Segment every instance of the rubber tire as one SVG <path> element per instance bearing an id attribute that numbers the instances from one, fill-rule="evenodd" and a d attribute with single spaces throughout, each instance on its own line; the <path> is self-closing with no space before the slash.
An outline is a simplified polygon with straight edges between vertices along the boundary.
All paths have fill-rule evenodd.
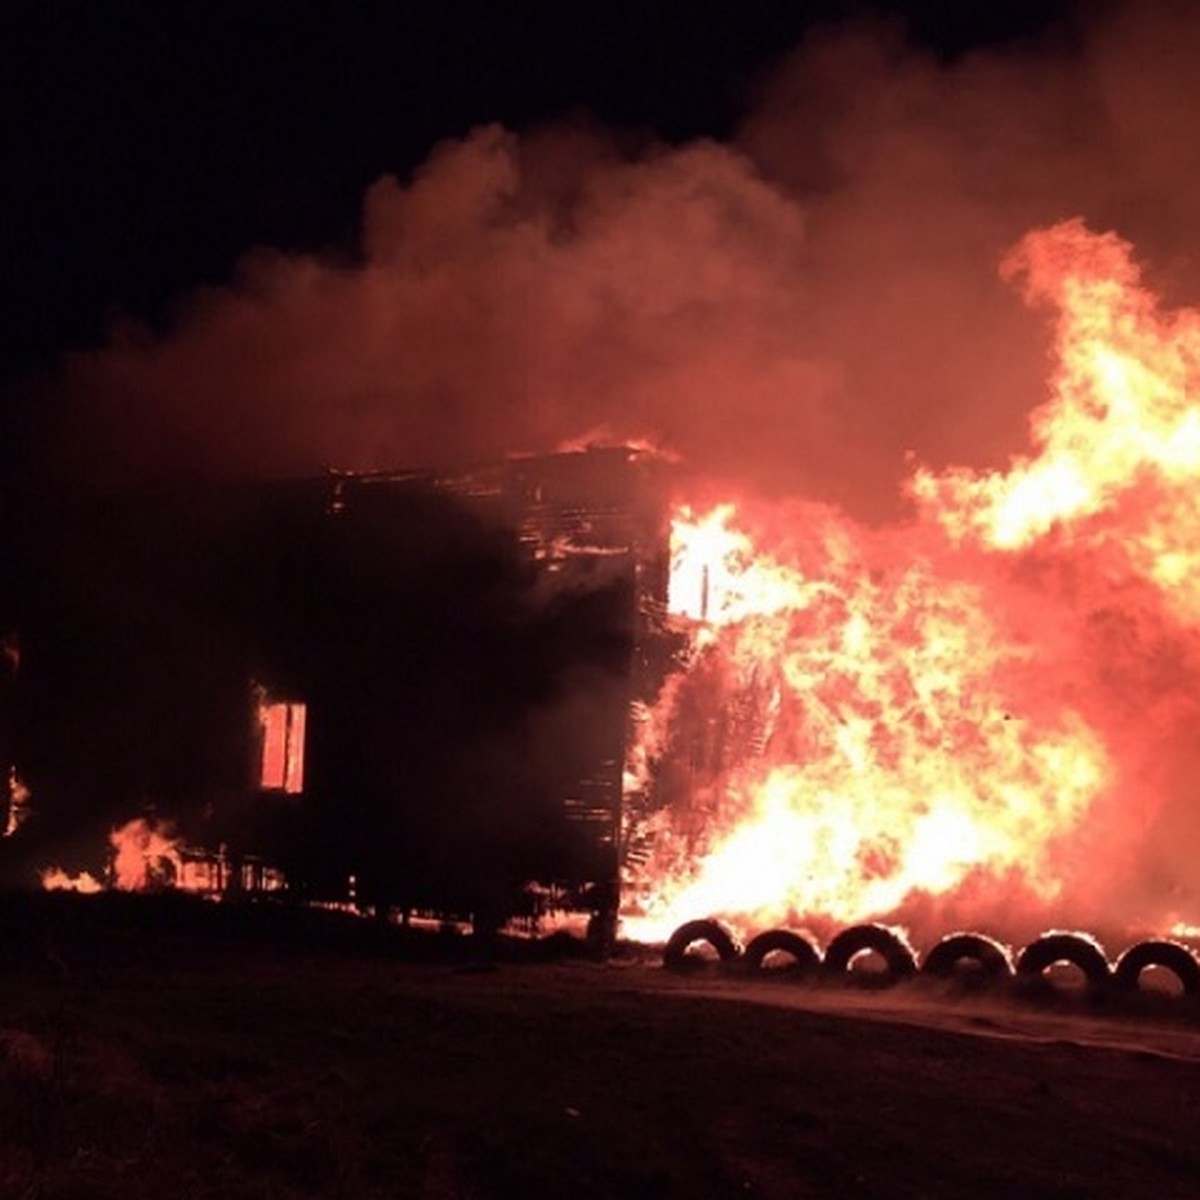
<path id="1" fill-rule="evenodd" d="M 685 923 L 672 934 L 663 950 L 663 967 L 674 971 L 685 972 L 700 969 L 706 965 L 704 960 L 688 955 L 687 950 L 697 942 L 707 942 L 716 950 L 721 963 L 726 966 L 740 959 L 740 949 L 732 936 L 720 923 L 712 919 L 696 919 Z"/>
<path id="2" fill-rule="evenodd" d="M 1090 991 L 1102 991 L 1112 982 L 1112 970 L 1103 952 L 1094 942 L 1078 934 L 1064 933 L 1052 933 L 1043 935 L 1030 944 L 1021 952 L 1016 965 L 1017 976 L 1027 982 L 1040 981 L 1048 968 L 1059 962 L 1068 962 L 1077 967 L 1084 973 Z"/>
<path id="3" fill-rule="evenodd" d="M 940 980 L 959 981 L 974 986 L 995 986 L 1011 978 L 1015 970 L 1007 949 L 998 942 L 981 934 L 960 933 L 947 936 L 937 943 L 924 959 L 921 969 L 923 975 Z M 956 970 L 957 964 L 965 958 L 979 963 L 979 972 L 972 976 L 960 976 Z"/>
<path id="4" fill-rule="evenodd" d="M 866 924 L 849 927 L 834 937 L 825 951 L 824 973 L 827 977 L 848 980 L 851 960 L 864 951 L 872 951 L 884 958 L 887 968 L 878 979 L 871 981 L 874 986 L 890 986 L 916 974 L 916 961 L 912 950 L 894 931 L 882 925 Z"/>
<path id="5" fill-rule="evenodd" d="M 746 972 L 768 977 L 777 976 L 791 981 L 815 976 L 821 968 L 821 957 L 818 949 L 809 939 L 800 934 L 784 929 L 774 929 L 756 935 L 746 946 L 741 961 Z M 764 965 L 766 957 L 773 953 L 785 953 L 793 959 L 793 963 L 777 968 L 769 968 Z"/>
<path id="6" fill-rule="evenodd" d="M 1120 957 L 1113 971 L 1113 982 L 1115 987 L 1127 993 L 1141 991 L 1140 978 L 1142 971 L 1149 966 L 1160 966 L 1172 972 L 1180 982 L 1184 995 L 1191 998 L 1200 995 L 1200 961 L 1186 945 L 1164 940 L 1148 940 L 1136 944 L 1125 951 Z"/>

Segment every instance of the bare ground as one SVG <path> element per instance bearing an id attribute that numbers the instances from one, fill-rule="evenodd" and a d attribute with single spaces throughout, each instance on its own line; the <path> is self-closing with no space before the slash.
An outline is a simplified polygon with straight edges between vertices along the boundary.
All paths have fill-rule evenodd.
<path id="1" fill-rule="evenodd" d="M 908 986 L 881 993 L 734 980 L 711 972 L 683 979 L 635 957 L 604 963 L 512 952 L 493 970 L 461 953 L 326 931 L 318 937 L 260 923 L 250 929 L 178 909 L 101 921 L 64 907 L 50 918 L 12 918 L 0 978 L 0 1196 L 17 1200 L 164 1197 L 722 1197 L 1194 1197 L 1200 1194 L 1200 1021 L 1183 1000 L 1118 1013 L 1067 997 L 1039 1004 Z"/>

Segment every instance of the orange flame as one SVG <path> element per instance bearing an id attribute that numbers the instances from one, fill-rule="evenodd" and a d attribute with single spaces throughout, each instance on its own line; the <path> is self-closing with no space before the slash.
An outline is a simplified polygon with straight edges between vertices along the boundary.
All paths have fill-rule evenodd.
<path id="1" fill-rule="evenodd" d="M 109 841 L 114 853 L 112 868 L 114 886 L 119 890 L 132 891 L 143 891 L 174 883 L 182 873 L 182 864 L 177 842 L 168 826 L 161 826 L 142 818 L 136 818 L 110 833 Z"/>
<path id="2" fill-rule="evenodd" d="M 89 894 L 101 891 L 103 887 L 100 881 L 86 871 L 72 876 L 60 868 L 54 867 L 40 871 L 40 883 L 45 890 L 65 890 Z"/>
<path id="3" fill-rule="evenodd" d="M 9 768 L 7 781 L 8 801 L 8 815 L 4 830 L 0 833 L 1 837 L 12 837 L 31 814 L 31 795 L 18 776 L 15 768 Z"/>
<path id="4" fill-rule="evenodd" d="M 112 854 L 107 877 L 111 886 L 124 891 L 145 891 L 177 884 L 183 876 L 183 865 L 178 842 L 174 837 L 169 825 L 161 825 L 143 818 L 135 818 L 110 832 L 108 839 Z M 48 890 L 70 890 L 92 894 L 102 890 L 104 885 L 88 872 L 72 875 L 57 866 L 40 871 L 41 886 Z"/>
<path id="5" fill-rule="evenodd" d="M 1078 220 L 1027 236 L 1005 262 L 1005 274 L 1024 280 L 1027 300 L 1057 307 L 1057 362 L 1051 398 L 1032 414 L 1031 428 L 1037 455 L 1014 460 L 1008 471 L 977 474 L 962 469 L 939 477 L 923 470 L 913 479 L 913 493 L 929 515 L 959 540 L 973 537 L 990 546 L 1014 551 L 1054 537 L 1068 545 L 1111 557 L 1113 569 L 1154 585 L 1177 617 L 1194 624 L 1200 617 L 1200 552 L 1194 536 L 1200 520 L 1200 499 L 1195 484 L 1200 455 L 1200 410 L 1193 401 L 1200 378 L 1200 312 L 1189 310 L 1164 316 L 1154 296 L 1143 288 L 1128 245 L 1112 234 L 1095 236 Z"/>
<path id="6" fill-rule="evenodd" d="M 909 525 L 867 531 L 834 510 L 801 503 L 773 509 L 729 502 L 700 515 L 681 506 L 673 528 L 671 608 L 692 623 L 692 657 L 640 724 L 636 778 L 651 779 L 657 807 L 639 830 L 653 848 L 629 879 L 625 932 L 653 941 L 689 918 L 715 914 L 745 932 L 781 924 L 839 924 L 871 918 L 981 923 L 1012 930 L 1021 918 L 1103 915 L 1120 891 L 1131 892 L 1139 847 L 1177 785 L 1178 745 L 1196 727 L 1200 609 L 1200 410 L 1192 403 L 1200 369 L 1200 313 L 1163 316 L 1143 289 L 1125 243 L 1072 222 L 1028 235 L 1003 268 L 1025 281 L 1028 299 L 1057 306 L 1057 364 L 1052 397 L 1032 415 L 1033 454 L 996 473 L 917 471 L 910 485 L 918 511 Z"/>

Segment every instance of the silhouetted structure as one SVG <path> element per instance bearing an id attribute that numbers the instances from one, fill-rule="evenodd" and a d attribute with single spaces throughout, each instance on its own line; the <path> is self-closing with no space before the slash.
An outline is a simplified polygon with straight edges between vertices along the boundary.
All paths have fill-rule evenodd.
<path id="1" fill-rule="evenodd" d="M 223 850 L 230 863 L 255 855 L 281 866 L 293 896 L 394 909 L 499 915 L 515 911 L 520 886 L 532 880 L 564 906 L 596 912 L 609 926 L 617 904 L 622 775 L 631 699 L 657 686 L 655 638 L 666 605 L 666 526 L 651 462 L 623 447 L 524 459 L 464 471 L 333 474 L 320 479 L 37 505 L 10 552 L 12 624 L 20 636 L 22 662 L 15 688 L 12 754 L 37 812 L 22 840 L 31 861 L 95 857 L 113 825 L 152 811 L 190 842 Z"/>

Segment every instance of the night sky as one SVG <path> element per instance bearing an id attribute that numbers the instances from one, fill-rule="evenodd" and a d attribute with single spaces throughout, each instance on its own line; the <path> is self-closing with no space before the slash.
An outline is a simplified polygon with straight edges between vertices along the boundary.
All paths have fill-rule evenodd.
<path id="1" fill-rule="evenodd" d="M 382 175 L 407 179 L 438 143 L 491 121 L 519 134 L 562 119 L 589 121 L 616 132 L 633 153 L 653 139 L 679 145 L 698 137 L 728 138 L 753 104 L 764 75 L 816 29 L 866 17 L 896 22 L 907 42 L 949 63 L 986 46 L 1019 45 L 1027 39 L 1070 39 L 1078 23 L 1074 5 L 1031 0 L 874 0 L 756 0 L 752 3 L 618 2 L 251 3 L 93 4 L 13 0 L 0 15 L 0 140 L 3 163 L 0 379 L 5 388 L 8 471 L 20 466 L 14 446 L 40 400 L 15 385 L 37 372 L 56 372 L 64 352 L 103 345 L 115 325 L 130 317 L 160 332 L 169 330 L 181 298 L 197 286 L 227 281 L 241 257 L 256 246 L 356 259 L 364 193 Z"/>
<path id="2" fill-rule="evenodd" d="M 225 279 L 237 258 L 252 246 L 353 251 L 363 192 L 379 175 L 410 173 L 439 141 L 493 120 L 518 131 L 571 114 L 586 113 L 608 126 L 678 142 L 701 136 L 727 137 L 749 104 L 761 74 L 817 26 L 875 13 L 903 22 L 910 39 L 945 57 L 1042 33 L 1068 21 L 1071 5 L 1033 0 L 878 0 L 871 2 L 770 0 L 735 5 L 675 2 L 495 3 L 486 2 L 82 4 L 15 0 L 2 17 L 4 201 L 4 376 L 51 361 L 58 350 L 102 339 L 106 323 L 125 311 L 159 320 L 180 288 Z"/>

